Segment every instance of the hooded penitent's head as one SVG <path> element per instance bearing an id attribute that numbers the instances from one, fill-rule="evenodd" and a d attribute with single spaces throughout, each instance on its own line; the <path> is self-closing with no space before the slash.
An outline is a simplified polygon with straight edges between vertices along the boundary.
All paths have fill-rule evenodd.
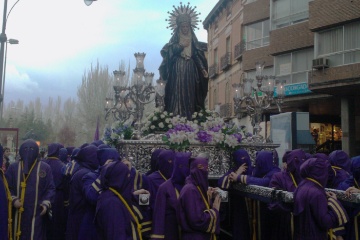
<path id="1" fill-rule="evenodd" d="M 359 183 L 360 183 L 360 156 L 356 156 L 351 159 L 351 171 L 355 180 Z"/>
<path id="2" fill-rule="evenodd" d="M 128 201 L 132 198 L 131 197 L 132 184 L 130 184 L 131 180 L 130 175 L 130 171 L 127 165 L 126 165 L 120 161 L 116 161 L 106 165 L 102 170 L 100 176 L 101 185 L 103 189 L 113 188 L 119 193 Z"/>
<path id="3" fill-rule="evenodd" d="M 179 191 L 181 190 L 183 185 L 185 184 L 185 180 L 187 176 L 188 176 L 190 172 L 189 167 L 189 161 L 191 154 L 190 152 L 176 152 L 175 155 L 173 170 L 171 178 L 172 183 L 173 183 L 178 190 Z"/>
<path id="4" fill-rule="evenodd" d="M 310 158 L 320 158 L 324 160 L 329 160 L 329 158 L 327 154 L 323 153 L 316 153 Z"/>
<path id="5" fill-rule="evenodd" d="M 23 170 L 25 174 L 28 174 L 31 168 L 37 159 L 37 157 L 39 153 L 39 148 L 37 144 L 34 140 L 30 139 L 28 139 L 23 142 L 20 147 L 19 152 L 21 159 L 21 161 L 23 161 L 24 168 Z"/>
<path id="6" fill-rule="evenodd" d="M 102 144 L 98 146 L 98 149 L 109 148 L 110 148 L 112 147 L 106 144 Z"/>
<path id="7" fill-rule="evenodd" d="M 76 157 L 78 153 L 80 150 L 80 148 L 75 148 L 72 152 L 71 156 L 71 160 L 76 160 Z"/>
<path id="8" fill-rule="evenodd" d="M 145 174 L 148 175 L 158 170 L 158 160 L 159 154 L 165 149 L 156 149 L 152 152 L 150 162 L 150 170 Z"/>
<path id="9" fill-rule="evenodd" d="M 254 166 L 253 175 L 255 177 L 263 177 L 274 168 L 276 167 L 274 163 L 274 155 L 272 151 L 267 151 L 263 150 L 256 153 L 255 168 Z"/>
<path id="10" fill-rule="evenodd" d="M 92 170 L 96 170 L 98 168 L 99 164 L 97 157 L 97 147 L 93 145 L 88 145 L 88 146 L 81 149 L 79 151 L 76 156 L 76 159 L 78 163 L 82 166 Z"/>
<path id="11" fill-rule="evenodd" d="M 59 158 L 63 163 L 67 163 L 68 153 L 67 149 L 65 148 L 61 148 L 59 151 Z"/>
<path id="12" fill-rule="evenodd" d="M 308 178 L 310 178 L 317 181 L 318 182 L 324 187 L 326 186 L 328 178 L 328 172 L 329 162 L 326 160 L 319 158 L 310 158 L 303 163 L 300 168 L 300 172 L 301 176 L 303 179 Z"/>
<path id="13" fill-rule="evenodd" d="M 300 174 L 300 168 L 301 164 L 305 161 L 306 157 L 305 152 L 301 149 L 294 149 L 288 154 L 287 159 L 287 172 Z"/>
<path id="14" fill-rule="evenodd" d="M 341 150 L 335 150 L 329 154 L 329 160 L 331 165 L 334 166 L 339 167 L 343 169 L 348 172 L 350 172 L 351 166 L 351 162 L 349 157 L 347 153 Z"/>
<path id="15" fill-rule="evenodd" d="M 171 177 L 173 169 L 173 163 L 175 155 L 175 152 L 172 150 L 163 150 L 159 155 L 158 159 L 158 163 L 159 171 L 163 174 L 166 179 L 168 179 Z"/>
<path id="16" fill-rule="evenodd" d="M 64 147 L 58 143 L 51 143 L 49 144 L 48 145 L 48 152 L 47 156 L 50 157 L 57 157 L 55 158 L 59 157 L 59 152 L 60 148 Z"/>
<path id="17" fill-rule="evenodd" d="M 190 161 L 190 175 L 191 179 L 196 186 L 199 186 L 203 193 L 204 194 L 206 194 L 208 189 L 208 159 L 201 157 L 198 157 L 194 158 L 190 158 L 189 163 Z"/>
<path id="18" fill-rule="evenodd" d="M 1 144 L 0 145 L 0 166 L 4 165 L 3 164 L 3 156 L 2 158 L 3 154 L 3 148 Z"/>
<path id="19" fill-rule="evenodd" d="M 101 140 L 95 140 L 97 141 L 93 141 L 93 142 L 89 144 L 91 145 L 95 145 L 97 147 L 101 145 L 102 144 L 103 144 L 105 143 Z"/>
<path id="20" fill-rule="evenodd" d="M 107 160 L 111 159 L 113 161 L 119 161 L 120 159 L 120 157 L 118 151 L 114 148 L 104 148 L 102 149 L 98 149 L 97 152 L 97 156 L 100 166 L 103 166 Z"/>
<path id="21" fill-rule="evenodd" d="M 252 170 L 251 160 L 249 155 L 247 151 L 243 149 L 240 149 L 233 152 L 233 157 L 235 165 L 236 166 L 234 166 L 236 170 L 243 164 L 245 163 L 247 167 L 247 169 L 243 174 L 247 175 L 251 174 Z"/>

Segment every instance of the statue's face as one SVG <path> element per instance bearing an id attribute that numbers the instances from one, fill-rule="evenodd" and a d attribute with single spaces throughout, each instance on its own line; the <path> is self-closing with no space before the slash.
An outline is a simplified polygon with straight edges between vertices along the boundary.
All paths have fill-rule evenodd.
<path id="1" fill-rule="evenodd" d="M 182 34 L 186 35 L 188 34 L 190 30 L 190 26 L 188 22 L 184 22 L 182 23 L 181 23 L 180 27 Z"/>

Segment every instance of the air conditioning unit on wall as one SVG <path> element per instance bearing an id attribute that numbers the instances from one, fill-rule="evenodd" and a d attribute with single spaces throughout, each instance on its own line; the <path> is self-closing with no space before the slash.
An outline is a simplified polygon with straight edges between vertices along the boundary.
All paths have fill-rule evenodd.
<path id="1" fill-rule="evenodd" d="M 321 69 L 328 68 L 329 66 L 329 59 L 325 58 L 316 58 L 318 59 L 313 59 L 312 66 L 315 69 Z"/>

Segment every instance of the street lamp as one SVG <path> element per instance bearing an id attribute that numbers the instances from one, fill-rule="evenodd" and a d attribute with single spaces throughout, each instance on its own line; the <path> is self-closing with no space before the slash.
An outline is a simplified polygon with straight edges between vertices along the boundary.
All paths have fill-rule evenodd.
<path id="1" fill-rule="evenodd" d="M 88 6 L 89 6 L 95 1 L 97 0 L 84 0 L 84 3 Z"/>
<path id="2" fill-rule="evenodd" d="M 5 52 L 4 63 L 4 67 L 2 83 L 2 88 L 0 94 L 2 96 L 4 96 L 5 85 L 6 73 L 7 54 L 7 48 L 8 48 L 7 44 L 19 44 L 19 40 L 15 39 L 10 39 L 6 41 Z M 0 103 L 0 106 L 1 118 L 2 116 L 4 106 L 4 102 L 2 100 Z"/>

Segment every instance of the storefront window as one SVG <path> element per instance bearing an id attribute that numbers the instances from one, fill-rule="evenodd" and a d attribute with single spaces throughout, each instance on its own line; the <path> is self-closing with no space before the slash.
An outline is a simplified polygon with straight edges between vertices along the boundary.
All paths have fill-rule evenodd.
<path id="1" fill-rule="evenodd" d="M 310 126 L 310 130 L 317 147 L 317 152 L 319 152 L 330 153 L 331 151 L 341 149 L 342 134 L 342 130 L 340 125 L 333 124 L 327 123 L 311 123 Z"/>

